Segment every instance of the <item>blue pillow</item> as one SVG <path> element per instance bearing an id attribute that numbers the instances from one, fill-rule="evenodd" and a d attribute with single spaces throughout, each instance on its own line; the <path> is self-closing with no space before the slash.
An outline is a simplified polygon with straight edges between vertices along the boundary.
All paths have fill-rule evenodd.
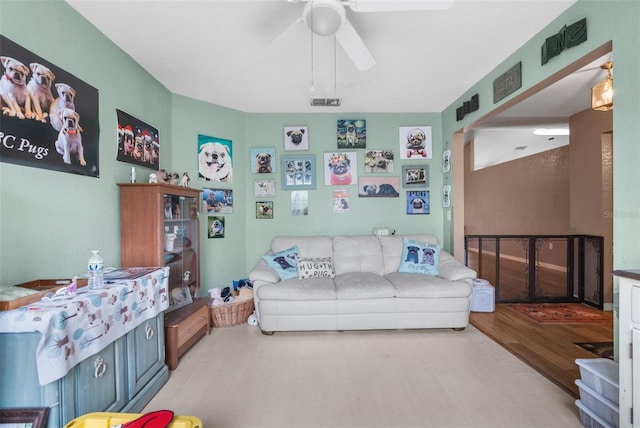
<path id="1" fill-rule="evenodd" d="M 403 249 L 402 256 L 398 272 L 428 274 L 426 275 L 439 275 L 439 261 L 441 249 L 439 245 L 433 244 L 411 239 L 403 238 Z"/>
<path id="2" fill-rule="evenodd" d="M 285 250 L 269 255 L 262 256 L 270 268 L 277 272 L 281 280 L 284 280 L 298 277 L 298 268 L 299 250 L 296 245 Z"/>

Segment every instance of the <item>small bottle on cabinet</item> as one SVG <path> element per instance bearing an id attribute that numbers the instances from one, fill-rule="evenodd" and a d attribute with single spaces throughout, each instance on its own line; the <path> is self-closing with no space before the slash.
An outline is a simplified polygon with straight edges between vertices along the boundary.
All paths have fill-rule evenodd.
<path id="1" fill-rule="evenodd" d="M 92 250 L 92 254 L 88 261 L 88 268 L 89 274 L 88 285 L 89 289 L 99 289 L 104 287 L 104 261 L 100 255 L 98 250 Z"/>

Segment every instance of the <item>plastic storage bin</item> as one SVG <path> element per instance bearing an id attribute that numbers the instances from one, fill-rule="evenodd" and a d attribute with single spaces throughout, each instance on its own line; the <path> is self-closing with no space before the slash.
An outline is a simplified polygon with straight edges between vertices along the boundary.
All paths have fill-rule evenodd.
<path id="1" fill-rule="evenodd" d="M 577 359 L 576 363 L 579 367 L 582 381 L 585 385 L 611 402 L 617 405 L 619 404 L 619 374 L 618 363 L 607 358 L 595 358 L 591 359 Z"/>
<path id="2" fill-rule="evenodd" d="M 120 413 L 96 412 L 81 416 L 69 422 L 64 428 L 108 428 L 129 422 L 138 418 L 142 414 L 130 413 Z M 168 428 L 202 428 L 203 424 L 199 418 L 191 416 L 175 416 Z"/>
<path id="3" fill-rule="evenodd" d="M 580 380 L 576 380 L 575 383 L 578 386 L 580 394 L 580 400 L 584 406 L 585 406 L 608 424 L 617 428 L 619 421 L 619 407 L 599 394 L 595 391 L 587 386 Z"/>
<path id="4" fill-rule="evenodd" d="M 491 286 L 487 280 L 477 279 L 473 279 L 473 287 L 470 310 L 473 312 L 495 312 L 495 290 L 493 286 Z"/>
<path id="5" fill-rule="evenodd" d="M 580 400 L 576 400 L 575 403 L 579 410 L 581 420 L 582 424 L 585 428 L 615 428 L 615 427 L 607 423 L 601 418 L 592 411 L 585 406 Z"/>

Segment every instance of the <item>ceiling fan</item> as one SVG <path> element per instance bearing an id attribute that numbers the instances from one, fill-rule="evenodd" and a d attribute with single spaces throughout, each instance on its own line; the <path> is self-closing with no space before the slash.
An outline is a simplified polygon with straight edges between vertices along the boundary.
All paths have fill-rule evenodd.
<path id="1" fill-rule="evenodd" d="M 288 27 L 290 28 L 303 21 L 313 33 L 320 36 L 326 36 L 335 35 L 337 41 L 351 59 L 358 70 L 364 71 L 374 66 L 377 62 L 363 41 L 346 16 L 346 7 L 355 13 L 379 12 L 416 11 L 447 9 L 452 6 L 454 0 L 287 0 L 292 3 L 306 2 L 302 16 Z"/>

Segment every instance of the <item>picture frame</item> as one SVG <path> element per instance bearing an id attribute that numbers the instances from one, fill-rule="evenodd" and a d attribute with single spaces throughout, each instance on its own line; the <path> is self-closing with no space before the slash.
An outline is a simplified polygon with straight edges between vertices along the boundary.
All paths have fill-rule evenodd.
<path id="1" fill-rule="evenodd" d="M 276 196 L 276 187 L 275 180 L 269 179 L 271 180 L 254 180 L 254 197 L 258 198 L 271 197 Z"/>
<path id="2" fill-rule="evenodd" d="M 284 138 L 284 151 L 304 151 L 309 150 L 309 132 L 307 126 L 285 126 L 283 138 Z"/>
<path id="3" fill-rule="evenodd" d="M 205 209 L 207 213 L 226 214 L 233 213 L 233 189 L 211 188 L 203 188 L 202 199 Z"/>
<path id="4" fill-rule="evenodd" d="M 396 176 L 389 177 L 383 176 L 361 176 L 358 181 L 358 197 L 399 197 L 400 179 Z"/>
<path id="5" fill-rule="evenodd" d="M 394 160 L 395 156 L 393 150 L 366 150 L 364 158 L 364 168 L 366 173 L 394 173 Z"/>
<path id="6" fill-rule="evenodd" d="M 181 287 L 176 287 L 171 289 L 169 293 L 169 308 L 165 311 L 170 312 L 193 303 L 193 299 L 190 290 L 188 286 L 183 286 Z"/>
<path id="7" fill-rule="evenodd" d="M 424 188 L 429 187 L 429 169 L 428 165 L 403 165 L 402 170 L 402 187 L 405 188 Z"/>
<path id="8" fill-rule="evenodd" d="M 0 427 L 19 428 L 45 428 L 47 421 L 49 411 L 49 407 L 43 407 L 41 408 L 6 408 L 0 409 Z"/>
<path id="9" fill-rule="evenodd" d="M 337 122 L 337 149 L 351 149 L 366 148 L 366 119 L 339 119 Z"/>
<path id="10" fill-rule="evenodd" d="M 316 179 L 316 157 L 312 154 L 306 154 L 304 155 L 285 155 L 281 156 L 281 186 L 282 190 L 311 190 L 315 189 L 317 184 Z"/>
<path id="11" fill-rule="evenodd" d="M 421 126 L 413 126 L 399 127 L 399 143 L 400 159 L 430 159 L 433 157 L 432 140 L 432 126 L 419 125 Z"/>
<path id="12" fill-rule="evenodd" d="M 256 201 L 255 208 L 256 215 L 256 219 L 273 219 L 273 201 Z"/>
<path id="13" fill-rule="evenodd" d="M 267 174 L 276 172 L 276 150 L 272 147 L 268 147 L 264 148 L 252 148 L 250 151 L 250 156 L 251 172 L 254 174 Z"/>
<path id="14" fill-rule="evenodd" d="M 225 216 L 208 216 L 207 223 L 207 233 L 208 239 L 217 238 L 225 238 Z"/>
<path id="15" fill-rule="evenodd" d="M 323 160 L 324 176 L 324 183 L 328 186 L 342 186 L 353 185 L 358 182 L 358 156 L 356 151 L 336 151 L 334 152 L 325 152 Z"/>
<path id="16" fill-rule="evenodd" d="M 406 191 L 406 215 L 417 215 L 430 214 L 430 191 L 426 190 L 421 191 Z"/>

